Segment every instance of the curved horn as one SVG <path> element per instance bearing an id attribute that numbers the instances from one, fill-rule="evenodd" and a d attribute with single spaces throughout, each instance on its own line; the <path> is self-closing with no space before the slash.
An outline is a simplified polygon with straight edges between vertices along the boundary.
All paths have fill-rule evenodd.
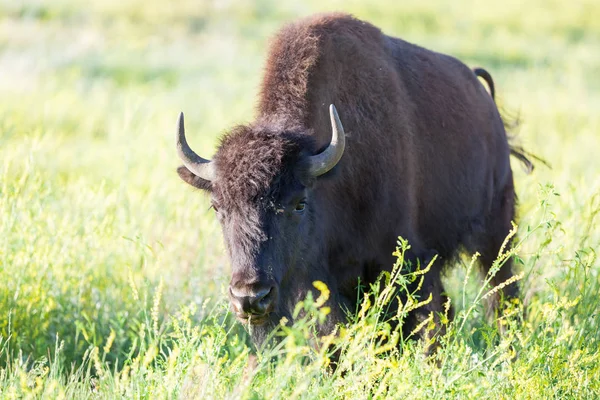
<path id="1" fill-rule="evenodd" d="M 344 130 L 335 106 L 331 104 L 329 109 L 332 128 L 332 136 L 330 144 L 325 150 L 318 154 L 310 157 L 310 161 L 309 172 L 316 177 L 324 174 L 333 168 L 339 161 L 344 153 L 345 145 L 345 135 Z"/>
<path id="2" fill-rule="evenodd" d="M 215 177 L 214 165 L 211 161 L 204 159 L 195 153 L 189 146 L 186 140 L 184 124 L 184 114 L 181 112 L 178 119 L 177 126 L 178 124 L 177 133 L 177 152 L 179 157 L 185 166 L 187 168 L 197 176 L 208 181 L 213 181 Z"/>

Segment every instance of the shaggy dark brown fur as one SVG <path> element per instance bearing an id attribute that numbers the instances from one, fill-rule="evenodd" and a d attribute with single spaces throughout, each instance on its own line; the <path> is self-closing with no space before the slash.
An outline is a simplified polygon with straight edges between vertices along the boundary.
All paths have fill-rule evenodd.
<path id="1" fill-rule="evenodd" d="M 383 34 L 378 28 L 345 14 L 317 15 L 286 26 L 276 36 L 271 45 L 258 104 L 258 115 L 254 123 L 232 129 L 223 139 L 214 158 L 217 177 L 212 183 L 202 180 L 182 166 L 178 171 L 184 181 L 210 192 L 221 223 L 232 266 L 231 289 L 273 287 L 269 295 L 274 307 L 266 322 L 251 329 L 255 341 L 262 342 L 273 325 L 283 316 L 290 319 L 295 302 L 303 298 L 317 279 L 330 286 L 332 313 L 322 333 L 329 332 L 335 324 L 345 320 L 344 308 L 353 310 L 357 297 L 357 280 L 365 284 L 373 283 L 381 271 L 390 269 L 394 261 L 392 254 L 398 235 L 408 239 L 412 247 L 408 258 L 426 260 L 436 253 L 444 260 L 450 260 L 460 248 L 480 252 L 485 270 L 491 266 L 514 218 L 514 186 L 509 160 L 510 150 L 501 117 L 493 101 L 470 69 L 455 59 Z M 326 147 L 332 138 L 327 106 L 335 103 L 347 133 L 346 151 L 334 170 L 316 179 L 307 175 L 306 160 Z M 440 278 L 441 262 L 428 275 L 421 295 L 433 294 L 433 301 L 412 316 L 413 325 L 427 317 L 429 312 L 440 312 L 445 298 Z M 495 275 L 494 285 L 512 277 L 510 261 Z M 507 286 L 504 292 L 514 296 L 514 286 Z"/>

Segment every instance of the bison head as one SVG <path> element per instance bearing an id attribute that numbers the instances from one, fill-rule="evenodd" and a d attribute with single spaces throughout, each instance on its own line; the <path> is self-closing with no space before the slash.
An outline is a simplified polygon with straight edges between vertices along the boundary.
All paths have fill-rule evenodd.
<path id="1" fill-rule="evenodd" d="M 265 332 L 283 316 L 289 318 L 295 303 L 303 297 L 315 279 L 327 281 L 326 260 L 322 224 L 327 217 L 321 207 L 325 200 L 319 195 L 317 178 L 331 170 L 341 158 L 345 147 L 344 131 L 335 107 L 330 105 L 332 135 L 331 144 L 314 156 L 314 144 L 311 135 L 301 129 L 281 129 L 277 124 L 265 123 L 236 127 L 224 137 L 212 161 L 200 157 L 188 146 L 185 136 L 183 114 L 179 116 L 177 134 L 177 151 L 184 164 L 177 171 L 185 182 L 209 192 L 212 204 L 221 225 L 232 268 L 229 295 L 232 309 L 241 321 L 254 325 L 254 332 L 262 327 Z"/>

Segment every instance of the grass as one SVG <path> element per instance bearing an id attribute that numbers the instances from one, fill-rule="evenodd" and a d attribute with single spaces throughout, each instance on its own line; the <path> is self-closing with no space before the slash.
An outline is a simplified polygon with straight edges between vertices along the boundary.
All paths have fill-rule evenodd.
<path id="1" fill-rule="evenodd" d="M 600 7 L 595 0 L 507 2 L 498 5 L 464 0 L 451 2 L 393 1 L 277 2 L 270 0 L 235 2 L 183 1 L 175 3 L 154 1 L 0 0 L 0 315 L 0 395 L 4 398 L 458 398 L 594 398 L 600 396 L 600 323 L 599 318 L 600 266 L 595 251 L 600 243 L 600 165 L 597 154 L 600 117 Z M 485 320 L 481 300 L 487 292 L 467 258 L 444 278 L 458 314 L 435 357 L 425 358 L 421 343 L 396 336 L 379 316 L 383 303 L 357 305 L 363 312 L 325 344 L 312 338 L 311 328 L 327 312 L 315 298 L 301 304 L 309 316 L 279 333 L 285 337 L 278 347 L 259 352 L 254 371 L 245 369 L 252 351 L 246 332 L 227 312 L 226 289 L 229 272 L 219 228 L 204 196 L 179 182 L 173 138 L 176 115 L 183 109 L 193 147 L 210 156 L 219 135 L 231 125 L 251 120 L 269 37 L 283 23 L 314 12 L 334 9 L 351 12 L 380 26 L 386 32 L 486 68 L 493 74 L 503 105 L 520 113 L 522 124 L 517 137 L 526 148 L 551 162 L 551 170 L 541 165 L 529 176 L 514 163 L 520 215 L 517 247 L 506 250 L 519 261 L 524 305 L 516 304 L 499 317 L 505 334 L 498 333 L 498 322 Z M 334 372 L 328 366 L 327 348 L 338 349 L 343 353 Z M 401 283 L 410 277 L 395 275 L 392 280 Z"/>

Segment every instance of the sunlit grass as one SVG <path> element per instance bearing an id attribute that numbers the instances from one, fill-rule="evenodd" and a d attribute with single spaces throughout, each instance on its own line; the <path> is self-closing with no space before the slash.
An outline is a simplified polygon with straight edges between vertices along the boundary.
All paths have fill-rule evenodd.
<path id="1" fill-rule="evenodd" d="M 600 243 L 600 171 L 597 152 L 600 121 L 600 7 L 596 1 L 511 1 L 497 4 L 461 1 L 302 2 L 116 1 L 0 1 L 0 315 L 0 395 L 4 397 L 87 398 L 94 395 L 103 397 L 332 398 L 466 398 L 592 398 L 600 396 L 600 326 L 598 321 L 599 265 L 595 251 Z M 494 76 L 502 105 L 522 119 L 517 138 L 527 149 L 550 161 L 552 169 L 540 165 L 528 176 L 514 163 L 519 206 L 518 256 L 525 315 L 517 303 L 500 316 L 506 334 L 499 335 L 497 322 L 486 320 L 481 298 L 488 292 L 467 259 L 448 272 L 445 281 L 458 315 L 433 358 L 423 356 L 423 343 L 398 337 L 377 317 L 378 307 L 369 306 L 326 344 L 311 336 L 314 320 L 324 312 L 315 298 L 305 301 L 306 320 L 278 332 L 286 337 L 276 348 L 259 351 L 255 370 L 245 368 L 252 352 L 246 332 L 228 315 L 225 291 L 229 270 L 218 225 L 203 194 L 178 181 L 173 134 L 177 113 L 184 110 L 191 143 L 209 157 L 222 131 L 252 118 L 269 36 L 285 22 L 313 12 L 336 9 L 352 12 L 392 34 L 487 68 Z M 332 370 L 328 356 L 330 349 L 343 349 L 337 370 Z M 401 344 L 388 349 L 386 340 Z"/>

